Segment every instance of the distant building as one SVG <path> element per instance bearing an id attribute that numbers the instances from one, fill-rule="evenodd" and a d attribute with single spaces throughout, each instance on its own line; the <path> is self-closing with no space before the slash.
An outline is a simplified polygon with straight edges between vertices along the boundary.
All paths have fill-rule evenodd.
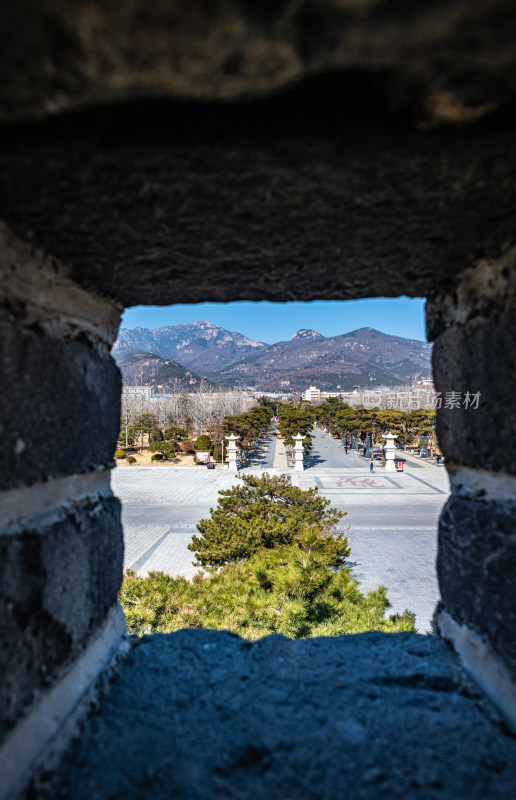
<path id="1" fill-rule="evenodd" d="M 317 403 L 321 401 L 321 390 L 314 386 L 311 386 L 304 391 L 303 399 L 312 403 Z"/>
<path id="2" fill-rule="evenodd" d="M 321 391 L 318 387 L 311 386 L 304 391 L 303 399 L 312 403 L 319 403 L 329 398 L 349 396 L 355 393 L 351 390 L 343 390 Z"/>
<path id="3" fill-rule="evenodd" d="M 433 380 L 430 376 L 429 378 L 422 378 L 415 383 L 411 388 L 413 390 L 423 390 L 434 389 L 434 384 Z"/>
<path id="4" fill-rule="evenodd" d="M 136 397 L 146 399 L 151 399 L 152 395 L 152 385 L 124 385 L 122 389 L 122 397 L 127 398 Z"/>
<path id="5" fill-rule="evenodd" d="M 288 395 L 284 393 L 276 392 L 267 392 L 269 391 L 257 392 L 255 391 L 252 396 L 256 398 L 264 396 L 270 399 L 277 400 L 287 399 Z"/>

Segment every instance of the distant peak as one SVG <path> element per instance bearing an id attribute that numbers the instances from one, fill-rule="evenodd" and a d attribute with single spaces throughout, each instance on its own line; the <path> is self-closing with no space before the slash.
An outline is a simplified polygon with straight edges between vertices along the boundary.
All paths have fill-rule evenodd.
<path id="1" fill-rule="evenodd" d="M 323 335 L 311 329 L 301 329 L 295 333 L 291 338 L 291 340 L 300 339 L 323 339 L 324 337 Z"/>

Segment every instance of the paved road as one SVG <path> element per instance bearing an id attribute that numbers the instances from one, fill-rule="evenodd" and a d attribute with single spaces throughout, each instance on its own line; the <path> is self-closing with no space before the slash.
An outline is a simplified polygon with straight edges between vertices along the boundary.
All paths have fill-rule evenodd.
<path id="1" fill-rule="evenodd" d="M 354 450 L 348 449 L 347 456 L 342 440 L 337 440 L 319 428 L 314 431 L 314 445 L 305 465 L 306 469 L 331 468 L 354 468 L 358 466 L 366 466 L 370 463 Z M 407 455 L 404 451 L 396 451 L 395 458 L 404 462 L 404 467 L 411 469 L 442 469 L 442 467 L 436 467 L 433 463 L 423 460 L 416 456 Z M 375 469 L 381 469 L 380 465 L 375 460 Z"/>
<path id="2" fill-rule="evenodd" d="M 265 469 L 274 467 L 274 459 L 276 447 L 276 439 L 275 434 L 269 434 L 266 440 L 262 437 L 259 441 L 257 448 L 249 462 L 248 467 L 252 468 L 257 467 Z"/>
<path id="3" fill-rule="evenodd" d="M 354 450 L 348 449 L 347 455 L 343 441 L 339 439 L 335 439 L 329 434 L 317 427 L 313 432 L 313 444 L 311 454 L 306 458 L 305 466 L 307 470 L 342 469 L 352 469 L 363 468 L 365 464 L 364 459 L 357 455 Z"/>
<path id="4" fill-rule="evenodd" d="M 371 475 L 366 461 L 351 451 L 346 457 L 341 441 L 321 437 L 320 431 L 315 439 L 313 451 L 314 460 L 303 473 L 291 473 L 293 484 L 305 488 L 316 485 L 335 507 L 346 512 L 343 522 L 351 547 L 350 563 L 365 592 L 381 584 L 387 585 L 393 611 L 400 612 L 407 608 L 415 611 L 419 630 L 428 630 L 438 594 L 435 572 L 437 519 L 450 490 L 445 469 L 424 469 L 408 463 L 404 473 L 385 473 L 380 467 Z M 175 467 L 160 465 L 151 467 L 123 466 L 114 469 L 113 488 L 122 501 L 122 517 L 125 534 L 125 565 L 143 574 L 155 569 L 191 577 L 197 570 L 192 564 L 192 554 L 187 548 L 199 520 L 208 515 L 217 502 L 218 492 L 235 484 L 239 478 L 222 467 L 210 471 L 202 467 Z M 247 471 L 260 474 L 265 467 L 270 472 L 277 473 L 285 470 L 271 468 L 278 442 L 272 437 L 259 446 L 261 451 L 253 461 L 257 465 Z"/>
<path id="5" fill-rule="evenodd" d="M 312 450 L 305 460 L 305 470 L 318 470 L 328 468 L 350 469 L 363 467 L 365 463 L 364 459 L 357 455 L 355 451 L 349 450 L 347 455 L 342 440 L 336 440 L 318 427 L 313 432 L 313 445 Z M 251 468 L 259 468 L 266 469 L 274 467 L 277 441 L 276 436 L 278 430 L 273 430 L 266 440 L 262 437 L 259 441 L 257 448 L 247 466 Z"/>

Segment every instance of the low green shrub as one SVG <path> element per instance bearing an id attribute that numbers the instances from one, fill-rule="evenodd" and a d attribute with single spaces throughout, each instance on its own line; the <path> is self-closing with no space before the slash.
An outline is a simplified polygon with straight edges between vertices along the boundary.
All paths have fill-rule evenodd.
<path id="1" fill-rule="evenodd" d="M 211 450 L 211 438 L 207 435 L 203 435 L 198 437 L 195 443 L 195 450 Z"/>
<path id="2" fill-rule="evenodd" d="M 126 458 L 126 453 L 124 450 L 120 449 L 119 449 L 115 451 L 114 457 L 117 459 L 122 459 Z"/>
<path id="3" fill-rule="evenodd" d="M 163 440 L 156 440 L 151 443 L 149 447 L 150 452 L 152 452 L 158 455 L 165 459 L 174 458 L 175 454 L 175 446 L 173 442 L 167 442 Z M 158 460 L 153 457 L 150 459 Z"/>
<path id="4" fill-rule="evenodd" d="M 155 452 L 151 457 L 151 461 L 160 461 L 164 459 L 164 457 L 162 453 L 160 452 Z"/>
<path id="5" fill-rule="evenodd" d="M 131 456 L 130 456 L 128 457 L 127 458 L 127 463 L 132 465 L 133 464 L 137 463 L 137 459 L 135 457 Z"/>
<path id="6" fill-rule="evenodd" d="M 414 615 L 406 610 L 402 615 L 384 616 L 389 605 L 386 588 L 382 586 L 364 596 L 347 566 L 334 567 L 336 552 L 349 553 L 342 540 L 338 546 L 331 536 L 314 527 L 303 531 L 294 542 L 271 548 L 262 548 L 243 562 L 229 564 L 219 572 L 206 576 L 199 573 L 190 581 L 153 571 L 144 579 L 127 570 L 120 594 L 130 632 L 140 635 L 155 632 L 170 632 L 183 628 L 207 628 L 230 631 L 252 641 L 273 633 L 279 633 L 291 638 L 304 638 L 314 636 L 331 636 L 375 630 L 389 632 L 415 630 Z"/>

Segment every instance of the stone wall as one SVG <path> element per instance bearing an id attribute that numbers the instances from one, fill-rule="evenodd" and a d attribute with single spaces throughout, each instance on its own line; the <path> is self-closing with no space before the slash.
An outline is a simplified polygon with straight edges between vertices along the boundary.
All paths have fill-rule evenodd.
<path id="1" fill-rule="evenodd" d="M 100 630 L 116 600 L 120 581 L 123 549 L 119 501 L 110 493 L 109 474 L 119 425 L 120 375 L 108 351 L 118 327 L 119 306 L 86 293 L 70 282 L 56 263 L 18 240 L 3 227 L 0 238 L 0 355 L 1 383 L 0 406 L 2 513 L 0 539 L 0 592 L 1 640 L 0 735 L 2 739 L 28 708 L 37 706 L 38 700 L 68 671 Z"/>
<path id="2" fill-rule="evenodd" d="M 26 769 L 121 643 L 122 630 L 110 624 L 122 575 L 122 539 L 118 505 L 108 486 L 118 425 L 120 379 L 109 353 L 124 305 L 267 299 L 280 301 L 405 295 L 429 297 L 428 322 L 437 391 L 481 392 L 480 409 L 439 409 L 438 432 L 454 490 L 441 520 L 438 565 L 442 599 L 435 622 L 495 702 L 516 721 L 516 614 L 512 584 L 516 556 L 514 536 L 516 463 L 514 390 L 516 195 L 514 4 L 507 0 L 418 4 L 344 1 L 256 4 L 234 0 L 195 4 L 176 1 L 89 4 L 19 1 L 1 14 L 0 116 L 3 147 L 0 155 L 1 451 L 0 456 L 2 665 L 6 676 L 0 694 L 3 777 L 16 748 L 18 774 Z M 21 724 L 39 715 L 48 722 L 31 741 Z M 52 715 L 44 704 L 65 686 L 68 700 L 52 701 Z"/>
<path id="3" fill-rule="evenodd" d="M 73 279 L 82 286 L 117 298 L 124 305 L 204 301 L 346 299 L 384 295 L 430 296 L 445 291 L 457 275 L 481 257 L 499 258 L 516 238 L 516 185 L 509 177 L 516 166 L 516 147 L 513 118 L 500 114 L 463 128 L 418 132 L 408 109 L 392 114 L 376 98 L 376 83 L 370 76 L 328 76 L 270 98 L 235 105 L 161 102 L 89 110 L 40 123 L 7 128 L 0 158 L 0 216 L 19 234 L 58 258 Z"/>
<path id="4" fill-rule="evenodd" d="M 437 415 L 437 433 L 451 478 L 452 494 L 441 516 L 437 567 L 442 600 L 436 612 L 436 627 L 461 650 L 465 635 L 476 637 L 477 658 L 468 657 L 469 667 L 501 706 L 515 708 L 511 683 L 516 683 L 516 597 L 511 587 L 516 569 L 516 461 L 514 441 L 516 426 L 516 384 L 514 368 L 514 344 L 516 337 L 516 255 L 514 248 L 498 261 L 482 261 L 466 271 L 452 293 L 437 297 L 427 306 L 427 325 L 429 336 L 434 339 L 433 364 L 436 389 L 443 392 L 480 393 L 478 408 L 442 408 Z"/>
<path id="5" fill-rule="evenodd" d="M 19 0 L 14 4 L 6 4 L 0 19 L 0 40 L 7 42 L 0 67 L 0 120 L 39 118 L 86 105 L 114 103 L 144 97 L 175 97 L 204 100 L 258 97 L 319 73 L 389 71 L 392 75 L 387 100 L 394 106 L 410 101 L 423 125 L 470 121 L 486 114 L 513 94 L 516 87 L 515 56 L 512 37 L 516 16 L 512 0 L 476 0 L 475 4 L 456 0 L 428 0 L 422 5 L 399 0 L 211 0 L 137 0 L 125 5 L 112 0 L 101 3 L 78 3 L 73 0 Z"/>

